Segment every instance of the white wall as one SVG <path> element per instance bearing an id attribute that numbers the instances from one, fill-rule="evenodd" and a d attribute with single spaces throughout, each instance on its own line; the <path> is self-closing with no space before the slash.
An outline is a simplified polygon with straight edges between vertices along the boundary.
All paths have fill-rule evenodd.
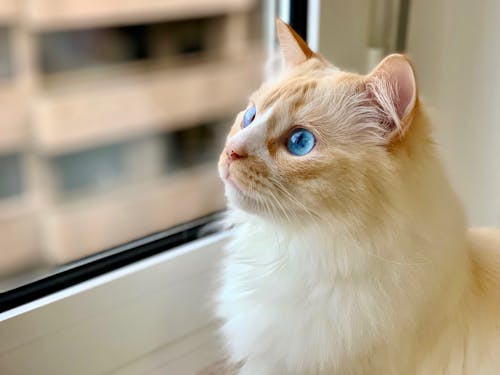
<path id="1" fill-rule="evenodd" d="M 436 134 L 444 159 L 456 188 L 463 200 L 472 225 L 500 225 L 500 152 L 500 41 L 500 2 L 491 0 L 474 1 L 466 0 L 413 0 L 411 5 L 408 39 L 408 51 L 415 64 L 421 93 L 435 121 Z"/>
<path id="2" fill-rule="evenodd" d="M 407 52 L 415 63 L 421 96 L 434 121 L 435 133 L 444 160 L 455 188 L 463 200 L 472 225 L 500 225 L 500 114 L 500 0 L 411 0 L 407 39 Z M 364 73 L 367 65 L 367 50 L 370 37 L 370 13 L 373 8 L 372 0 L 322 0 L 321 5 L 320 51 L 337 66 Z M 398 6 L 393 0 L 387 0 L 386 6 Z"/>
<path id="3" fill-rule="evenodd" d="M 349 69 L 364 73 L 366 65 L 366 49 L 368 45 L 369 15 L 369 0 L 321 0 L 320 28 L 319 51 L 337 66 L 344 69 Z"/>

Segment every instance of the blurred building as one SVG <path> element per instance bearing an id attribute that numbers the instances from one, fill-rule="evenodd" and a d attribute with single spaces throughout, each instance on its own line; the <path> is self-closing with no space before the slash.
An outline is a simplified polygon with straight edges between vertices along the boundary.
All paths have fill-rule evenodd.
<path id="1" fill-rule="evenodd" d="M 215 165 L 226 131 L 236 112 L 246 105 L 248 95 L 260 82 L 262 66 L 261 3 L 255 0 L 128 0 L 1 0 L 0 5 L 0 279 L 30 271 L 40 271 L 178 224 L 222 208 L 224 201 Z"/>

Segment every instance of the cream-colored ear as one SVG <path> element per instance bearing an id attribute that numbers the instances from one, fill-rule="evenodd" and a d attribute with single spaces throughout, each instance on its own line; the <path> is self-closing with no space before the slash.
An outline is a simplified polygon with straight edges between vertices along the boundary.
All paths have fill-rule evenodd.
<path id="1" fill-rule="evenodd" d="M 417 86 L 414 71 L 409 59 L 405 56 L 400 54 L 392 54 L 385 58 L 368 76 L 368 84 L 373 96 L 383 111 L 389 118 L 388 120 L 397 128 L 396 131 L 402 135 L 411 122 L 409 118 L 413 111 L 417 102 Z"/>
<path id="2" fill-rule="evenodd" d="M 393 95 L 392 100 L 400 120 L 402 120 L 411 113 L 416 102 L 417 94 L 417 88 L 416 81 L 412 65 L 406 56 L 399 54 L 393 54 L 388 56 L 371 72 L 369 76 L 385 81 L 389 87 L 393 90 Z"/>
<path id="3" fill-rule="evenodd" d="M 276 19 L 276 24 L 277 34 L 280 46 L 285 62 L 288 67 L 292 67 L 304 62 L 315 54 L 311 51 L 304 40 L 287 24 L 280 19 Z"/>

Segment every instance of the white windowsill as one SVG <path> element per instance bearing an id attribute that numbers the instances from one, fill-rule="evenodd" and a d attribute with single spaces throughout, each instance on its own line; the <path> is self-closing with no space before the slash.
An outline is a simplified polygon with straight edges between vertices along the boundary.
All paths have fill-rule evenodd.
<path id="1" fill-rule="evenodd" d="M 132 374 L 140 368 L 140 373 L 154 373 L 175 369 L 177 375 L 190 374 L 218 359 L 220 353 L 214 341 L 215 324 L 211 312 L 211 298 L 213 294 L 218 265 L 222 254 L 222 247 L 228 236 L 228 232 L 209 236 L 130 265 L 6 312 L 0 315 L 0 373 L 4 375 L 15 374 L 70 374 L 74 375 L 109 374 Z"/>

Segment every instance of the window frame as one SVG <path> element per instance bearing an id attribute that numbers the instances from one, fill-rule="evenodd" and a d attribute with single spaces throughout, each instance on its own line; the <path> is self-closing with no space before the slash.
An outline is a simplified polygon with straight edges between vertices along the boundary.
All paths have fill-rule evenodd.
<path id="1" fill-rule="evenodd" d="M 87 280 L 4 312 L 0 316 L 0 374 L 70 374 L 74 375 L 105 374 L 134 374 L 161 369 L 162 373 L 193 373 L 223 357 L 216 342 L 216 325 L 213 319 L 208 296 L 212 296 L 215 285 L 213 277 L 221 261 L 223 247 L 230 234 L 227 230 L 176 246 L 174 251 L 165 251 Z"/>
<path id="2" fill-rule="evenodd" d="M 170 251 L 180 246 L 217 231 L 215 225 L 209 226 L 219 221 L 223 212 L 217 212 L 154 234 L 130 242 L 89 256 L 59 267 L 50 275 L 6 291 L 0 294 L 0 313 L 10 310 L 91 279 L 113 271 L 160 253 Z"/>

